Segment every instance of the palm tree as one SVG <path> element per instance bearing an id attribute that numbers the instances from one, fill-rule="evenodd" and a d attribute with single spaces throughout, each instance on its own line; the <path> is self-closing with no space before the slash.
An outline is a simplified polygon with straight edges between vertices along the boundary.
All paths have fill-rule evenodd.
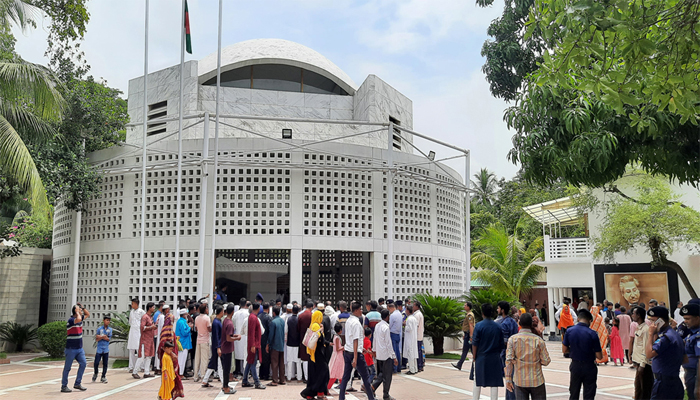
<path id="1" fill-rule="evenodd" d="M 477 269 L 472 277 L 492 287 L 492 289 L 506 293 L 519 299 L 521 294 L 529 292 L 536 284 L 540 275 L 544 271 L 543 267 L 534 263 L 542 260 L 544 255 L 542 237 L 538 238 L 526 248 L 524 242 L 515 235 L 509 235 L 504 227 L 498 223 L 485 228 L 481 236 L 473 244 L 479 250 L 471 255 L 471 265 Z"/>
<path id="2" fill-rule="evenodd" d="M 491 206 L 496 197 L 496 193 L 498 190 L 498 186 L 496 174 L 490 171 L 486 168 L 482 168 L 478 173 L 474 175 L 475 180 L 471 180 L 471 187 L 473 191 L 473 201 L 480 205 Z"/>
<path id="3" fill-rule="evenodd" d="M 63 99 L 57 89 L 57 80 L 54 74 L 45 67 L 20 60 L 0 61 L 0 172 L 17 183 L 27 195 L 37 216 L 49 216 L 50 209 L 45 189 L 36 166 L 26 145 L 25 140 L 31 143 L 41 143 L 55 133 L 50 123 L 60 119 L 64 103 Z M 12 22 L 24 30 L 34 25 L 34 16 L 38 14 L 38 9 L 24 1 L 18 0 L 0 0 L 0 27 L 7 29 Z"/>

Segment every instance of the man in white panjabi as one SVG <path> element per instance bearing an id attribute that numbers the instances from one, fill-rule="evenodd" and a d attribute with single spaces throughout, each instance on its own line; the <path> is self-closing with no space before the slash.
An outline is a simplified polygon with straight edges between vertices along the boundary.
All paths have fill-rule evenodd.
<path id="1" fill-rule="evenodd" d="M 129 319 L 130 330 L 129 331 L 129 336 L 127 344 L 127 348 L 129 356 L 129 373 L 135 373 L 133 369 L 138 358 L 137 354 L 140 341 L 141 318 L 145 313 L 139 306 L 139 298 L 134 298 L 131 303 L 131 307 Z"/>
<path id="2" fill-rule="evenodd" d="M 159 348 L 161 335 L 164 324 L 165 316 L 170 314 L 170 306 L 167 304 L 163 304 L 162 311 L 158 317 L 156 321 L 157 328 L 156 345 L 156 352 Z M 160 366 L 161 362 L 159 357 L 155 357 L 154 364 L 156 371 L 160 371 Z"/>
<path id="3" fill-rule="evenodd" d="M 234 354 L 236 363 L 235 370 L 239 372 L 241 377 L 245 367 L 245 361 L 247 357 L 247 323 L 249 315 L 249 310 L 246 306 L 247 299 L 242 298 L 240 302 L 240 309 L 234 313 L 233 317 L 234 331 L 241 335 L 241 340 L 234 342 Z"/>
<path id="4" fill-rule="evenodd" d="M 409 372 L 405 373 L 408 375 L 415 375 L 418 371 L 418 366 L 417 361 L 419 356 L 418 349 L 418 321 L 413 314 L 413 310 L 412 307 L 407 307 L 406 310 L 407 318 L 405 322 L 404 340 L 402 357 L 407 359 L 408 361 Z"/>

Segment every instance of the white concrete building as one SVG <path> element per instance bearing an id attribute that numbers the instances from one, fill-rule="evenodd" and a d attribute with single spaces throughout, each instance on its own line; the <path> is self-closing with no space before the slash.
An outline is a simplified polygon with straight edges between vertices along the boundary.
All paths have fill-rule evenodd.
<path id="1" fill-rule="evenodd" d="M 222 63 L 218 171 L 214 168 L 216 93 L 216 55 L 185 63 L 184 74 L 182 185 L 179 265 L 175 265 L 179 95 L 180 65 L 149 74 L 147 84 L 148 154 L 146 162 L 145 210 L 141 209 L 144 78 L 129 81 L 128 104 L 131 120 L 125 145 L 89 154 L 91 160 L 104 174 L 101 197 L 92 200 L 82 216 L 58 206 L 55 211 L 53 260 L 49 320 L 65 320 L 73 295 L 96 314 L 126 310 L 130 298 L 142 295 L 144 302 L 199 297 L 214 292 L 215 283 L 228 285 L 229 301 L 262 293 L 265 299 L 301 300 L 307 296 L 331 301 L 385 297 L 404 298 L 420 291 L 458 297 L 468 288 L 468 242 L 464 176 L 414 147 L 413 119 L 412 101 L 372 74 L 359 87 L 337 66 L 313 50 L 289 41 L 264 39 L 239 43 L 223 49 Z M 100 317 L 88 322 L 86 336 L 93 334 Z M 451 150 L 468 162 L 468 153 L 452 146 Z M 140 253 L 142 228 L 145 247 L 143 267 Z"/>
<path id="2" fill-rule="evenodd" d="M 547 268 L 547 303 L 549 307 L 550 330 L 556 330 L 553 304 L 560 305 L 564 297 L 575 299 L 587 295 L 596 302 L 601 302 L 605 299 L 629 308 L 630 300 L 647 304 L 652 299 L 664 302 L 673 313 L 679 300 L 685 303 L 691 298 L 677 273 L 668 268 L 661 267 L 651 268 L 651 257 L 647 249 L 639 247 L 629 254 L 617 254 L 613 260 L 596 259 L 592 257 L 593 245 L 590 237 L 599 237 L 604 215 L 601 209 L 581 217 L 569 197 L 526 207 L 524 211 L 543 224 L 545 259 L 541 264 Z M 677 246 L 668 258 L 681 266 L 696 291 L 700 289 L 700 254 L 693 244 Z M 672 185 L 673 192 L 681 196 L 679 201 L 688 206 L 700 211 L 700 198 L 698 189 L 687 185 Z M 588 234 L 584 237 L 561 237 L 561 226 L 584 223 Z M 623 177 L 615 183 L 622 192 L 635 197 L 634 177 Z M 600 199 L 618 195 L 597 189 L 593 193 Z M 630 288 L 634 293 L 622 293 Z M 632 278 L 622 280 L 626 276 Z"/>

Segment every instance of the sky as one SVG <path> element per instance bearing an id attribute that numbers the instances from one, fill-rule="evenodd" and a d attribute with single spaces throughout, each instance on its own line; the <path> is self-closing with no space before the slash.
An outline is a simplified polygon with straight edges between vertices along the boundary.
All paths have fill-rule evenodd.
<path id="1" fill-rule="evenodd" d="M 245 1 L 223 0 L 223 45 L 259 38 L 278 38 L 297 42 L 317 51 L 339 66 L 359 85 L 371 74 L 376 75 L 413 100 L 414 130 L 471 151 L 471 174 L 485 167 L 502 177 L 511 178 L 519 169 L 505 158 L 511 146 L 511 133 L 503 120 L 503 111 L 508 106 L 504 101 L 492 97 L 481 68 L 485 60 L 480 54 L 488 25 L 503 12 L 503 0 L 497 0 L 491 8 L 478 8 L 473 0 L 391 0 L 351 1 L 347 0 Z M 143 74 L 144 42 L 144 0 L 93 0 L 88 3 L 90 20 L 82 47 L 91 66 L 90 74 L 127 93 L 128 80 Z M 150 0 L 149 71 L 156 71 L 179 63 L 180 2 L 175 0 Z M 198 60 L 217 50 L 218 0 L 188 0 L 192 38 L 193 54 L 186 60 Z M 16 50 L 25 60 L 46 65 L 46 38 L 50 20 L 40 20 L 37 28 L 23 32 L 15 29 Z M 435 150 L 438 159 L 455 153 L 418 140 L 417 144 L 424 150 Z M 450 166 L 463 173 L 463 163 L 450 162 Z"/>

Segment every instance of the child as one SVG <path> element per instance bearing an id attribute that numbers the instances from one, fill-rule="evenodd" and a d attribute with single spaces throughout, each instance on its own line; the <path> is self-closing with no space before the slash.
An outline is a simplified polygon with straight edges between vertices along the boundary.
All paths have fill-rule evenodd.
<path id="1" fill-rule="evenodd" d="M 610 337 L 611 349 L 611 357 L 613 361 L 615 366 L 617 366 L 617 359 L 619 359 L 621 363 L 620 365 L 624 365 L 624 351 L 622 347 L 622 343 L 621 338 L 619 334 L 619 320 L 616 316 L 613 321 L 613 325 Z"/>
<path id="2" fill-rule="evenodd" d="M 161 361 L 162 371 L 162 380 L 160 389 L 158 395 L 159 400 L 173 400 L 178 397 L 184 397 L 184 392 L 180 376 L 175 371 L 173 359 L 176 357 L 173 352 L 174 344 L 170 341 L 166 341 L 164 344 L 164 353 Z"/>
<path id="3" fill-rule="evenodd" d="M 101 383 L 107 383 L 106 374 L 108 366 L 109 346 L 113 331 L 109 326 L 111 319 L 110 315 L 105 315 L 103 319 L 103 326 L 100 326 L 96 331 L 95 338 L 97 342 L 97 346 L 94 363 L 94 373 L 92 378 L 92 382 L 95 382 L 98 376 L 100 359 L 103 363 L 103 370 L 101 379 Z"/>
<path id="4" fill-rule="evenodd" d="M 333 339 L 332 356 L 329 365 L 330 378 L 328 388 L 330 390 L 335 382 L 341 380 L 344 372 L 344 357 L 343 353 L 344 349 L 340 335 L 342 331 L 342 326 L 340 322 L 336 322 L 334 328 L 335 334 Z"/>
<path id="5" fill-rule="evenodd" d="M 373 360 L 372 344 L 371 340 L 372 332 L 371 328 L 367 327 L 365 329 L 365 336 L 363 344 L 363 350 L 369 376 L 369 382 L 372 382 L 376 374 L 376 372 Z"/>

